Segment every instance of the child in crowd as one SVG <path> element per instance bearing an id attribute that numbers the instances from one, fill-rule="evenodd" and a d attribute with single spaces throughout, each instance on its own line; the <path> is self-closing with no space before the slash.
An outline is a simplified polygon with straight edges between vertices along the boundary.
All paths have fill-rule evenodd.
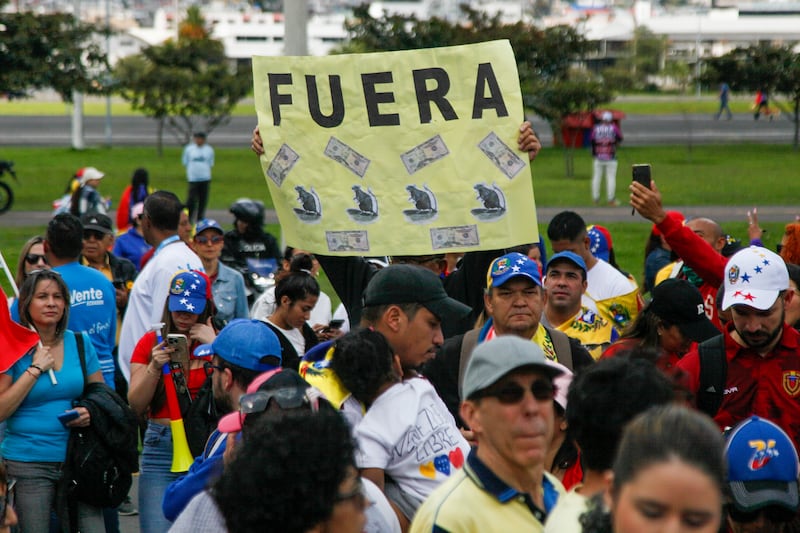
<path id="1" fill-rule="evenodd" d="M 368 329 L 362 329 L 348 334 L 337 340 L 331 367 L 351 394 L 367 408 L 366 414 L 354 431 L 358 445 L 357 464 L 363 476 L 381 487 L 394 506 L 401 524 L 407 524 L 418 507 L 436 487 L 462 466 L 469 452 L 469 445 L 460 432 L 453 418 L 431 384 L 424 378 L 401 379 L 403 374 L 399 360 L 381 333 Z"/>

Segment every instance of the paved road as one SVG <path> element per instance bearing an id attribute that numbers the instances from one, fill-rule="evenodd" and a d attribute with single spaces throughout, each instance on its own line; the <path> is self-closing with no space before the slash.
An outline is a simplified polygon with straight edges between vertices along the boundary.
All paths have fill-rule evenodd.
<path id="1" fill-rule="evenodd" d="M 708 115 L 687 114 L 683 115 L 630 115 L 621 123 L 627 146 L 662 144 L 697 144 L 742 142 L 761 143 L 790 143 L 793 135 L 793 124 L 783 116 L 771 122 L 767 120 L 754 121 L 749 113 L 736 115 L 733 120 L 714 120 Z M 0 146 L 71 146 L 71 120 L 69 116 L 40 117 L 0 116 Z M 123 146 L 156 144 L 156 121 L 143 117 L 112 117 L 112 145 Z M 209 134 L 209 141 L 216 146 L 249 146 L 250 134 L 257 121 L 254 117 L 233 117 L 228 125 L 219 127 Z M 104 117 L 85 117 L 84 135 L 86 146 L 100 146 L 106 143 Z M 552 146 L 552 136 L 548 125 L 536 116 L 532 118 L 535 129 L 542 134 L 542 141 L 545 146 Z M 178 145 L 178 140 L 165 131 L 164 140 L 165 145 Z"/>

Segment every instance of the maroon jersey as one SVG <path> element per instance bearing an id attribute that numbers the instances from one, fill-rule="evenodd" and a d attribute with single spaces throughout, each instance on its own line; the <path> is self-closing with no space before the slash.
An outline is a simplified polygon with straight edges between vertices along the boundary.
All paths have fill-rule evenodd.
<path id="1" fill-rule="evenodd" d="M 796 447 L 800 446 L 800 333 L 785 324 L 780 340 L 773 350 L 764 356 L 749 348 L 740 345 L 731 337 L 732 323 L 725 330 L 725 349 L 727 361 L 727 377 L 722 404 L 714 419 L 721 428 L 732 426 L 754 414 L 772 421 L 782 428 L 792 439 Z M 678 366 L 687 373 L 690 390 L 694 393 L 698 392 L 700 372 L 699 354 L 696 347 L 679 361 Z"/>

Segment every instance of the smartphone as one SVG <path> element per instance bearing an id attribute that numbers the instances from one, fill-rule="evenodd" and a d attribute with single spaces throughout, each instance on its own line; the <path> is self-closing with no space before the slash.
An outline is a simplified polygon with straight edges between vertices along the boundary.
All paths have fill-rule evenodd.
<path id="1" fill-rule="evenodd" d="M 638 182 L 645 187 L 649 189 L 651 182 L 651 164 L 633 164 L 632 167 L 632 181 Z M 632 217 L 635 213 L 635 207 L 632 210 Z"/>
<path id="2" fill-rule="evenodd" d="M 180 363 L 184 369 L 188 369 L 189 361 L 189 353 L 188 340 L 186 336 L 182 334 L 168 334 L 167 339 L 167 345 L 175 349 L 171 355 L 171 361 L 174 363 Z"/>
<path id="3" fill-rule="evenodd" d="M 66 427 L 67 423 L 78 418 L 79 417 L 79 413 L 76 409 L 72 409 L 64 412 L 56 416 L 64 427 Z"/>
<path id="4" fill-rule="evenodd" d="M 341 319 L 333 319 L 335 320 L 331 320 L 327 327 L 329 329 L 340 329 L 343 325 L 345 320 Z"/>

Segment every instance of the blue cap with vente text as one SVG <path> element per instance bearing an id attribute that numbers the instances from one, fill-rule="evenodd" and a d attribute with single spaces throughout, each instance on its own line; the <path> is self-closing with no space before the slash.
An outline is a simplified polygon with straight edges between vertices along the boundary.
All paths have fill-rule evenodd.
<path id="1" fill-rule="evenodd" d="M 280 343 L 275 333 L 261 320 L 239 318 L 231 321 L 222 329 L 212 343 L 199 346 L 195 349 L 194 356 L 201 357 L 216 355 L 234 365 L 247 369 L 260 372 L 266 372 L 280 367 L 282 360 Z"/>
<path id="2" fill-rule="evenodd" d="M 792 441 L 784 431 L 771 421 L 753 415 L 733 429 L 726 442 L 725 453 L 728 469 L 728 478 L 733 501 L 737 508 L 749 512 L 768 506 L 776 505 L 795 511 L 800 503 L 798 496 L 798 456 Z"/>
<path id="3" fill-rule="evenodd" d="M 504 284 L 511 279 L 518 276 L 526 277 L 531 280 L 538 286 L 542 287 L 541 277 L 538 266 L 534 261 L 527 256 L 517 252 L 513 252 L 504 255 L 494 260 L 489 267 L 487 274 L 487 288 L 498 287 Z"/>

